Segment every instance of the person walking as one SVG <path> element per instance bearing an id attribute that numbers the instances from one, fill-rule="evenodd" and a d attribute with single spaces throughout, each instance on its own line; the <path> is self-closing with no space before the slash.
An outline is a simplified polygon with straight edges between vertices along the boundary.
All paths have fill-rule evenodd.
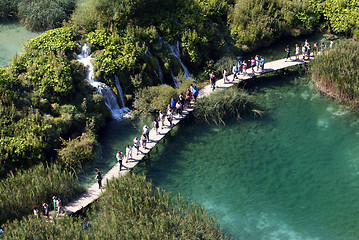
<path id="1" fill-rule="evenodd" d="M 253 74 L 255 71 L 254 69 L 255 65 L 255 59 L 253 56 L 250 61 L 252 72 Z"/>
<path id="2" fill-rule="evenodd" d="M 260 65 L 260 58 L 258 54 L 255 56 L 256 67 L 256 71 L 259 71 Z"/>
<path id="3" fill-rule="evenodd" d="M 265 70 L 264 69 L 265 59 L 263 56 L 260 56 L 260 60 L 261 58 L 260 63 L 261 71 Z"/>
<path id="4" fill-rule="evenodd" d="M 100 171 L 98 170 L 96 175 L 95 178 L 97 180 L 99 187 L 100 190 L 102 187 L 102 176 Z"/>
<path id="5" fill-rule="evenodd" d="M 178 115 L 181 115 L 182 113 L 182 106 L 181 102 L 178 101 L 176 104 L 176 110 Z"/>
<path id="6" fill-rule="evenodd" d="M 192 86 L 192 91 L 193 95 L 192 93 L 194 100 L 195 101 L 196 101 L 199 91 L 197 87 L 196 86 Z"/>
<path id="7" fill-rule="evenodd" d="M 223 71 L 223 78 L 225 84 L 228 80 L 227 77 L 228 73 L 226 68 L 224 68 Z"/>
<path id="8" fill-rule="evenodd" d="M 143 128 L 143 131 L 142 132 L 145 136 L 147 141 L 149 141 L 149 132 L 150 130 L 148 126 L 146 124 Z"/>
<path id="9" fill-rule="evenodd" d="M 55 196 L 54 195 L 52 199 L 53 199 L 54 212 L 56 212 L 57 201 L 57 197 Z"/>
<path id="10" fill-rule="evenodd" d="M 247 65 L 245 61 L 245 59 L 242 64 L 243 72 L 244 77 L 247 73 Z"/>
<path id="11" fill-rule="evenodd" d="M 302 53 L 303 61 L 305 58 L 307 49 L 305 45 L 302 44 Z"/>
<path id="12" fill-rule="evenodd" d="M 132 158 L 132 150 L 131 146 L 127 145 L 126 148 L 126 164 L 130 158 L 131 160 Z"/>
<path id="13" fill-rule="evenodd" d="M 141 136 L 141 144 L 142 148 L 146 149 L 146 137 L 143 133 Z"/>
<path id="14" fill-rule="evenodd" d="M 177 107 L 176 106 L 177 101 L 173 96 L 171 99 L 171 106 L 173 110 Z"/>
<path id="15" fill-rule="evenodd" d="M 154 118 L 153 121 L 153 128 L 155 131 L 157 136 L 158 132 L 159 124 L 156 118 Z"/>
<path id="16" fill-rule="evenodd" d="M 58 217 L 60 213 L 63 213 L 62 202 L 60 198 L 57 198 L 57 215 Z"/>
<path id="17" fill-rule="evenodd" d="M 49 216 L 50 208 L 48 204 L 47 203 L 43 203 L 44 215 L 45 217 L 46 215 L 47 220 L 49 220 Z"/>
<path id="18" fill-rule="evenodd" d="M 123 166 L 122 162 L 124 158 L 124 154 L 122 152 L 118 151 L 116 155 L 117 160 L 119 164 L 119 171 L 123 170 L 122 169 L 122 164 Z"/>
<path id="19" fill-rule="evenodd" d="M 289 57 L 290 61 L 291 60 L 290 53 L 290 48 L 288 44 L 286 48 L 285 47 L 286 56 L 286 60 L 284 61 L 287 61 Z"/>
<path id="20" fill-rule="evenodd" d="M 209 77 L 210 77 L 210 82 L 212 89 L 213 92 L 215 90 L 216 78 L 213 72 L 212 71 Z"/>
<path id="21" fill-rule="evenodd" d="M 313 46 L 313 55 L 315 58 L 315 55 L 318 55 L 318 42 L 315 42 Z"/>
<path id="22" fill-rule="evenodd" d="M 167 112 L 167 119 L 170 124 L 170 127 L 172 127 L 172 123 L 173 117 L 172 109 L 169 109 Z"/>
<path id="23" fill-rule="evenodd" d="M 295 46 L 295 52 L 296 60 L 299 60 L 300 48 L 297 43 Z"/>
<path id="24" fill-rule="evenodd" d="M 133 139 L 134 147 L 136 150 L 136 154 L 137 156 L 139 152 L 140 142 L 137 136 Z"/>
<path id="25" fill-rule="evenodd" d="M 234 63 L 232 66 L 232 71 L 233 75 L 232 82 L 236 79 L 238 79 L 237 75 L 238 71 L 236 66 L 235 65 Z"/>
<path id="26" fill-rule="evenodd" d="M 36 218 L 40 217 L 39 216 L 39 212 L 36 206 L 32 206 L 33 213 Z"/>

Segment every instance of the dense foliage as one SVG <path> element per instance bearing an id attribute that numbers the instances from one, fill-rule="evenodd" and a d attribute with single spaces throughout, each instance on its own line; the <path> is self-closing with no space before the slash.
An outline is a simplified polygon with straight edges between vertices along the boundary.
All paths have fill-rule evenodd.
<path id="1" fill-rule="evenodd" d="M 359 59 L 358 55 L 359 47 L 359 43 L 354 41 L 349 40 L 345 41 L 343 40 L 332 49 L 326 51 L 312 62 L 311 65 L 310 71 L 312 75 L 312 79 L 318 87 L 319 89 L 333 97 L 343 100 L 353 106 L 357 107 L 359 103 Z"/>
<path id="2" fill-rule="evenodd" d="M 4 228 L 4 239 L 30 239 L 35 235 L 37 239 L 109 239 L 204 239 L 227 239 L 227 237 L 223 236 L 215 222 L 203 208 L 180 197 L 173 198 L 167 193 L 158 189 L 155 190 L 152 184 L 146 180 L 145 176 L 138 176 L 131 174 L 127 174 L 126 176 L 109 182 L 104 193 L 95 204 L 86 221 L 77 220 L 72 218 L 66 217 L 58 219 L 51 223 L 34 218 L 28 218 L 8 224 Z"/>
<path id="3" fill-rule="evenodd" d="M 75 8 L 77 0 L 59 0 L 55 1 L 49 0 L 0 0 L 0 19 L 11 19 L 18 18 L 28 29 L 35 30 L 43 30 L 50 29 L 61 26 L 63 21 L 66 20 Z"/>
<path id="4" fill-rule="evenodd" d="M 0 181 L 0 189 L 1 193 L 0 198 L 0 225 L 8 220 L 12 220 L 18 218 L 31 214 L 31 209 L 33 205 L 37 206 L 40 210 L 43 203 L 46 202 L 50 204 L 53 195 L 60 196 L 62 200 L 65 203 L 79 193 L 80 189 L 77 184 L 77 179 L 74 174 L 65 170 L 58 165 L 54 164 L 50 166 L 42 164 L 35 165 L 26 171 L 20 170 L 15 173 L 11 172 L 7 177 L 7 178 Z"/>

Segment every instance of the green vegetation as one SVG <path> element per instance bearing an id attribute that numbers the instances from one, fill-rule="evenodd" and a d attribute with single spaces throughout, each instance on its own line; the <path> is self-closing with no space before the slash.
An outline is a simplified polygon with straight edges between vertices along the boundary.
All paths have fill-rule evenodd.
<path id="1" fill-rule="evenodd" d="M 251 103 L 249 95 L 242 91 L 234 88 L 230 88 L 223 91 L 215 91 L 210 95 L 197 100 L 196 107 L 193 112 L 195 118 L 208 122 L 212 122 L 225 124 L 225 117 L 235 117 L 239 119 L 245 114 L 251 112 L 255 114 L 261 114 L 261 111 L 254 109 L 254 105 L 255 104 Z"/>
<path id="2" fill-rule="evenodd" d="M 65 170 L 58 165 L 54 164 L 50 166 L 41 163 L 36 165 L 25 171 L 19 170 L 15 173 L 11 172 L 7 177 L 7 178 L 0 181 L 0 189 L 1 193 L 0 198 L 0 224 L 4 223 L 8 220 L 11 220 L 25 216 L 31 213 L 31 207 L 34 205 L 41 209 L 42 203 L 45 202 L 51 203 L 52 196 L 60 194 L 60 196 L 64 203 L 77 195 L 81 189 L 77 186 L 77 179 L 74 173 Z"/>
<path id="3" fill-rule="evenodd" d="M 59 0 L 55 1 L 47 0 L 2 0 L 0 3 L 0 20 L 13 19 L 18 18 L 28 29 L 33 30 L 43 30 L 50 29 L 61 26 L 63 21 L 66 20 L 75 8 L 77 0 Z"/>
<path id="4" fill-rule="evenodd" d="M 30 217 L 7 224 L 4 228 L 4 239 L 27 239 L 32 238 L 35 234 L 37 239 L 46 239 L 50 238 L 65 239 L 111 239 L 115 238 L 130 239 L 229 239 L 225 236 L 223 236 L 213 218 L 201 207 L 196 204 L 184 199 L 180 196 L 172 197 L 167 193 L 154 187 L 144 176 L 137 176 L 133 174 L 127 174 L 126 176 L 118 179 L 111 180 L 108 184 L 104 193 L 94 205 L 86 220 L 75 219 L 68 217 L 56 219 L 53 224 L 42 220 Z"/>
<path id="5" fill-rule="evenodd" d="M 351 40 L 343 40 L 332 49 L 326 51 L 311 63 L 310 72 L 312 75 L 312 79 L 320 90 L 335 98 L 337 98 L 347 103 L 352 106 L 357 107 L 359 102 L 359 58 L 357 53 L 359 50 L 359 43 Z"/>

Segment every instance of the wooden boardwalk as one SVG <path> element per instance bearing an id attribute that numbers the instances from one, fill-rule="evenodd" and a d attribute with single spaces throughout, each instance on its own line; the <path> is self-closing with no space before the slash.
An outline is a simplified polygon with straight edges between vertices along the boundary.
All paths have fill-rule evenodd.
<path id="1" fill-rule="evenodd" d="M 108 180 L 122 176 L 126 174 L 138 164 L 156 145 L 166 134 L 193 110 L 193 103 L 191 107 L 185 108 L 181 116 L 174 115 L 172 125 L 171 127 L 166 119 L 163 129 L 161 129 L 161 122 L 157 135 L 154 129 L 150 129 L 149 137 L 150 141 L 147 144 L 146 149 L 140 148 L 138 155 L 135 148 L 133 148 L 133 158 L 126 163 L 124 161 L 121 171 L 119 171 L 119 162 L 108 172 L 103 177 L 102 182 L 103 188 L 99 190 L 97 182 L 92 185 L 78 198 L 64 207 L 65 212 L 70 215 L 77 212 L 86 207 L 97 199 L 98 199 L 105 187 Z M 216 83 L 216 91 L 230 87 L 242 81 L 244 81 L 260 75 L 298 65 L 304 64 L 309 61 L 295 60 L 284 61 L 285 59 L 278 60 L 266 63 L 264 67 L 264 71 L 256 71 L 253 74 L 251 68 L 247 69 L 247 75 L 239 75 L 239 79 L 232 81 L 233 74 L 230 74 L 228 78 L 231 82 L 224 83 L 223 79 L 219 79 Z M 199 91 L 198 99 L 208 95 L 212 92 L 210 84 Z M 114 153 L 114 159 L 116 154 Z"/>

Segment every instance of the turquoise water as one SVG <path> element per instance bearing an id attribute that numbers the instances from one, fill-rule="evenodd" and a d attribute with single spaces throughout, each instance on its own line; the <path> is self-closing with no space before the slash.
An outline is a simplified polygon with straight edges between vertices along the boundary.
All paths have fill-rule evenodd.
<path id="1" fill-rule="evenodd" d="M 20 55 L 23 50 L 23 46 L 27 41 L 40 35 L 40 32 L 34 32 L 26 30 L 26 28 L 17 22 L 11 22 L 9 23 L 0 23 L 0 67 L 8 66 L 15 55 Z"/>
<path id="2" fill-rule="evenodd" d="M 221 126 L 187 122 L 181 125 L 176 133 L 167 138 L 165 143 L 160 144 L 158 153 L 151 155 L 151 161 L 142 164 L 135 171 L 145 170 L 155 185 L 175 194 L 178 193 L 200 203 L 208 210 L 218 217 L 218 222 L 225 233 L 232 234 L 238 239 L 359 239 L 359 144 L 359 125 L 358 116 L 345 107 L 333 102 L 317 93 L 309 83 L 293 77 L 284 77 L 275 81 L 259 84 L 260 92 L 255 94 L 257 101 L 267 113 L 262 119 L 245 118 L 245 120 L 228 122 L 226 126 Z"/>

